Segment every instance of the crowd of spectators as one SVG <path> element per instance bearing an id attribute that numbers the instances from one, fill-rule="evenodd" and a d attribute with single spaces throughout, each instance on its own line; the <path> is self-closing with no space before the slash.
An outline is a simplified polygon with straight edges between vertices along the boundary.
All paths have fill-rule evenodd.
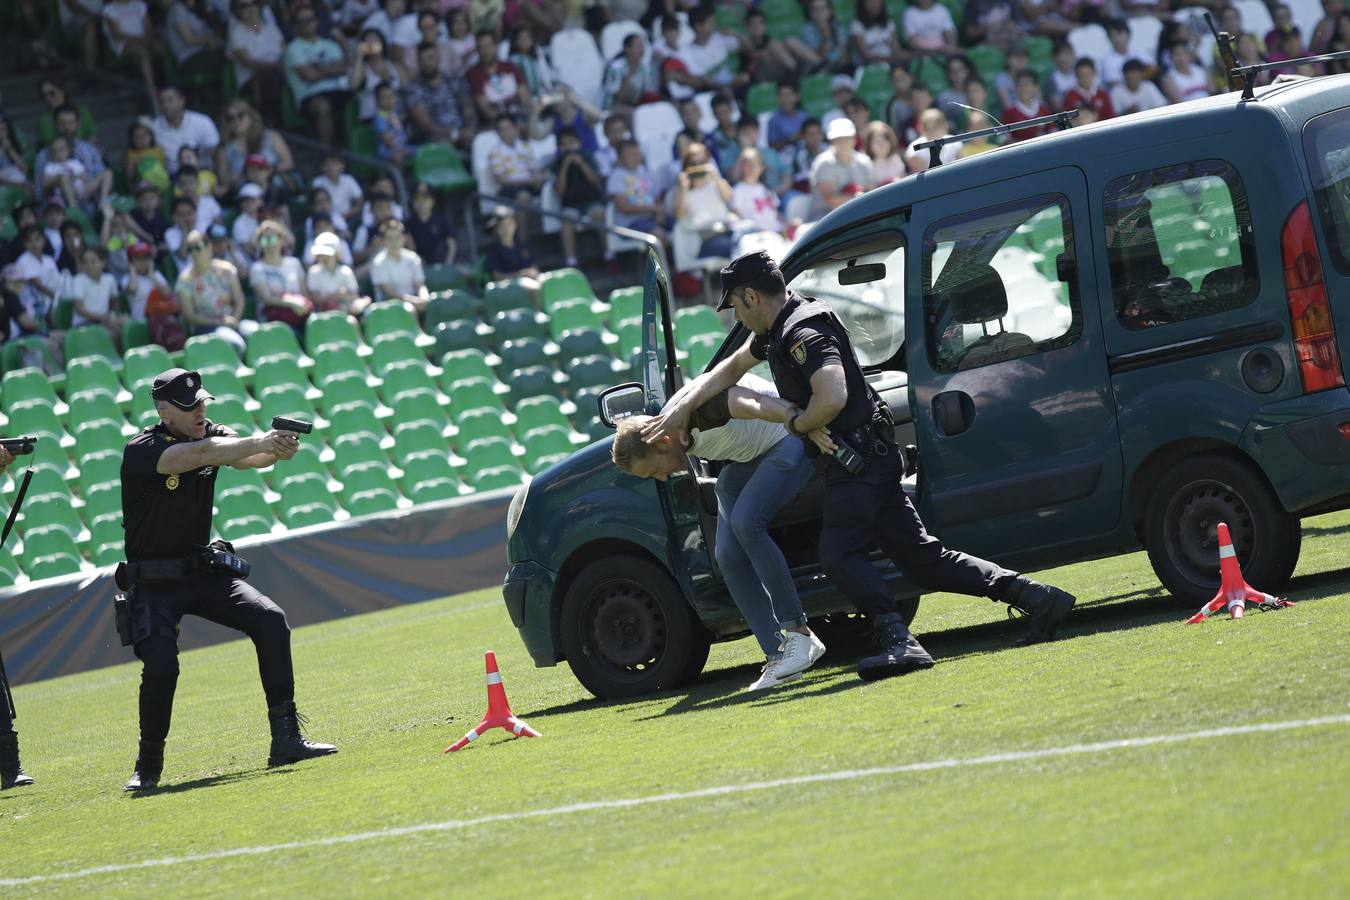
<path id="1" fill-rule="evenodd" d="M 38 83 L 44 110 L 31 139 L 0 112 L 0 184 L 25 195 L 11 212 L 16 237 L 0 250 L 5 335 L 45 335 L 59 351 L 58 301 L 73 301 L 72 324 L 102 324 L 116 340 L 126 317 L 147 320 L 155 340 L 173 349 L 193 334 L 216 332 L 240 347 L 259 319 L 301 326 L 316 309 L 359 313 L 373 299 L 400 298 L 419 308 L 428 302 L 423 266 L 455 262 L 460 249 L 446 198 L 416 182 L 404 211 L 387 176 L 358 181 L 337 151 L 304 173 L 278 126 L 288 103 L 323 143 L 338 148 L 369 128 L 377 157 L 410 173 L 418 148 L 437 143 L 458 153 L 483 187 L 512 200 L 552 203 L 584 222 L 609 222 L 650 233 L 671 247 L 678 294 L 697 293 L 700 276 L 749 245 L 782 248 L 797 228 L 863 192 L 925 170 L 930 158 L 916 144 L 950 134 L 1077 109 L 1079 124 L 1135 113 L 1227 89 L 1221 65 L 1192 19 L 1159 0 L 806 0 L 727 0 L 717 8 L 684 0 L 229 0 L 58 0 L 59 25 L 89 66 L 122 61 L 151 87 L 155 110 L 129 127 L 121 159 L 105 156 L 96 115 L 53 78 Z M 1325 0 L 1321 19 L 1305 34 L 1281 1 L 1268 5 L 1271 28 L 1263 35 L 1248 31 L 1239 8 L 1221 0 L 1200 0 L 1235 39 L 1239 62 L 1282 61 L 1313 53 L 1350 49 L 1350 16 L 1345 0 Z M 483 224 L 489 249 L 477 263 L 488 278 L 538 276 L 530 239 L 559 229 L 546 218 L 502 207 Z M 549 52 L 564 35 L 581 35 L 597 60 L 590 84 L 577 82 L 578 60 Z M 943 162 L 994 149 L 997 140 L 947 143 Z M 40 40 L 46 33 L 38 0 L 21 0 L 19 17 Z M 559 233 L 564 263 L 577 265 L 577 226 L 568 220 Z M 1073 40 L 1085 27 L 1105 36 L 1096 54 L 1075 53 Z M 1141 15 L 1158 31 L 1157 45 L 1139 53 Z M 669 144 L 638 130 L 640 119 L 668 127 Z M 1025 141 L 1046 129 L 1025 129 L 1006 138 Z M 302 222 L 291 219 L 297 201 L 308 211 Z M 598 56 L 602 38 L 614 55 Z"/>

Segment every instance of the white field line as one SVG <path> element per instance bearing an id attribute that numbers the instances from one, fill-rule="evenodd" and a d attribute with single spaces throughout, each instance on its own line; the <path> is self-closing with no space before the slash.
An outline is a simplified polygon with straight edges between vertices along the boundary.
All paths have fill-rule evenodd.
<path id="1" fill-rule="evenodd" d="M 1034 750 L 1005 752 L 976 757 L 945 759 L 865 769 L 850 769 L 631 798 L 582 802 L 568 805 L 348 834 L 330 837 L 115 864 L 49 874 L 0 879 L 0 886 L 19 886 L 140 870 L 349 844 L 428 833 L 453 831 L 498 823 L 638 807 L 652 804 L 712 798 L 803 785 L 869 779 L 910 773 L 1039 760 L 1253 734 L 1281 732 L 1320 727 L 1350 725 L 1350 713 L 1319 718 L 1225 727 L 1175 734 L 1128 738 Z"/>

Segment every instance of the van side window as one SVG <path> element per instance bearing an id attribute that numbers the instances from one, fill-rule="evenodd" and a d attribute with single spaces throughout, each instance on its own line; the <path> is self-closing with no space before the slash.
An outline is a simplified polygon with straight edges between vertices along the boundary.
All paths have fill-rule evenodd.
<path id="1" fill-rule="evenodd" d="M 938 372 L 956 372 L 1072 344 L 1081 332 L 1081 316 L 1069 205 L 1063 195 L 1049 195 L 995 207 L 937 222 L 925 236 L 923 271 L 925 318 L 930 361 Z"/>
<path id="2" fill-rule="evenodd" d="M 790 287 L 801 295 L 827 301 L 848 329 L 852 345 L 862 367 L 877 366 L 893 357 L 904 341 L 904 307 L 905 247 L 897 244 L 898 234 L 885 246 L 868 247 L 854 256 L 843 259 L 831 257 L 817 261 L 794 278 Z M 881 264 L 885 274 L 875 280 L 862 283 L 841 284 L 840 274 L 846 267 Z"/>
<path id="3" fill-rule="evenodd" d="M 1114 306 L 1120 324 L 1133 331 L 1240 308 L 1254 300 L 1259 284 L 1250 208 L 1241 177 L 1231 165 L 1216 159 L 1134 173 L 1109 182 L 1104 197 L 1105 239 Z"/>
<path id="4" fill-rule="evenodd" d="M 1304 130 L 1304 147 L 1313 181 L 1314 193 L 1325 239 L 1335 266 L 1341 273 L 1350 275 L 1350 107 L 1319 116 L 1309 121 Z"/>

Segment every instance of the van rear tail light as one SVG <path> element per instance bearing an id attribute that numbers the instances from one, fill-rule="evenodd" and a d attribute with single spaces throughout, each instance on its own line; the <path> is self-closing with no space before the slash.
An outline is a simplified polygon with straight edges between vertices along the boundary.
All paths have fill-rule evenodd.
<path id="1" fill-rule="evenodd" d="M 1304 200 L 1286 220 L 1282 234 L 1282 249 L 1285 284 L 1298 364 L 1305 392 L 1315 392 L 1344 385 L 1339 353 L 1318 249 L 1308 202 Z"/>

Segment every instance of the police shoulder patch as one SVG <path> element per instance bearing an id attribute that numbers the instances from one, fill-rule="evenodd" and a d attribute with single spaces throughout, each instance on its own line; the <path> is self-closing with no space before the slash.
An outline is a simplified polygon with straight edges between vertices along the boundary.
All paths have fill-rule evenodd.
<path id="1" fill-rule="evenodd" d="M 807 352 L 804 344 L 804 340 L 800 340 L 790 347 L 789 352 L 790 356 L 798 365 L 802 365 L 806 362 L 807 356 Z"/>

